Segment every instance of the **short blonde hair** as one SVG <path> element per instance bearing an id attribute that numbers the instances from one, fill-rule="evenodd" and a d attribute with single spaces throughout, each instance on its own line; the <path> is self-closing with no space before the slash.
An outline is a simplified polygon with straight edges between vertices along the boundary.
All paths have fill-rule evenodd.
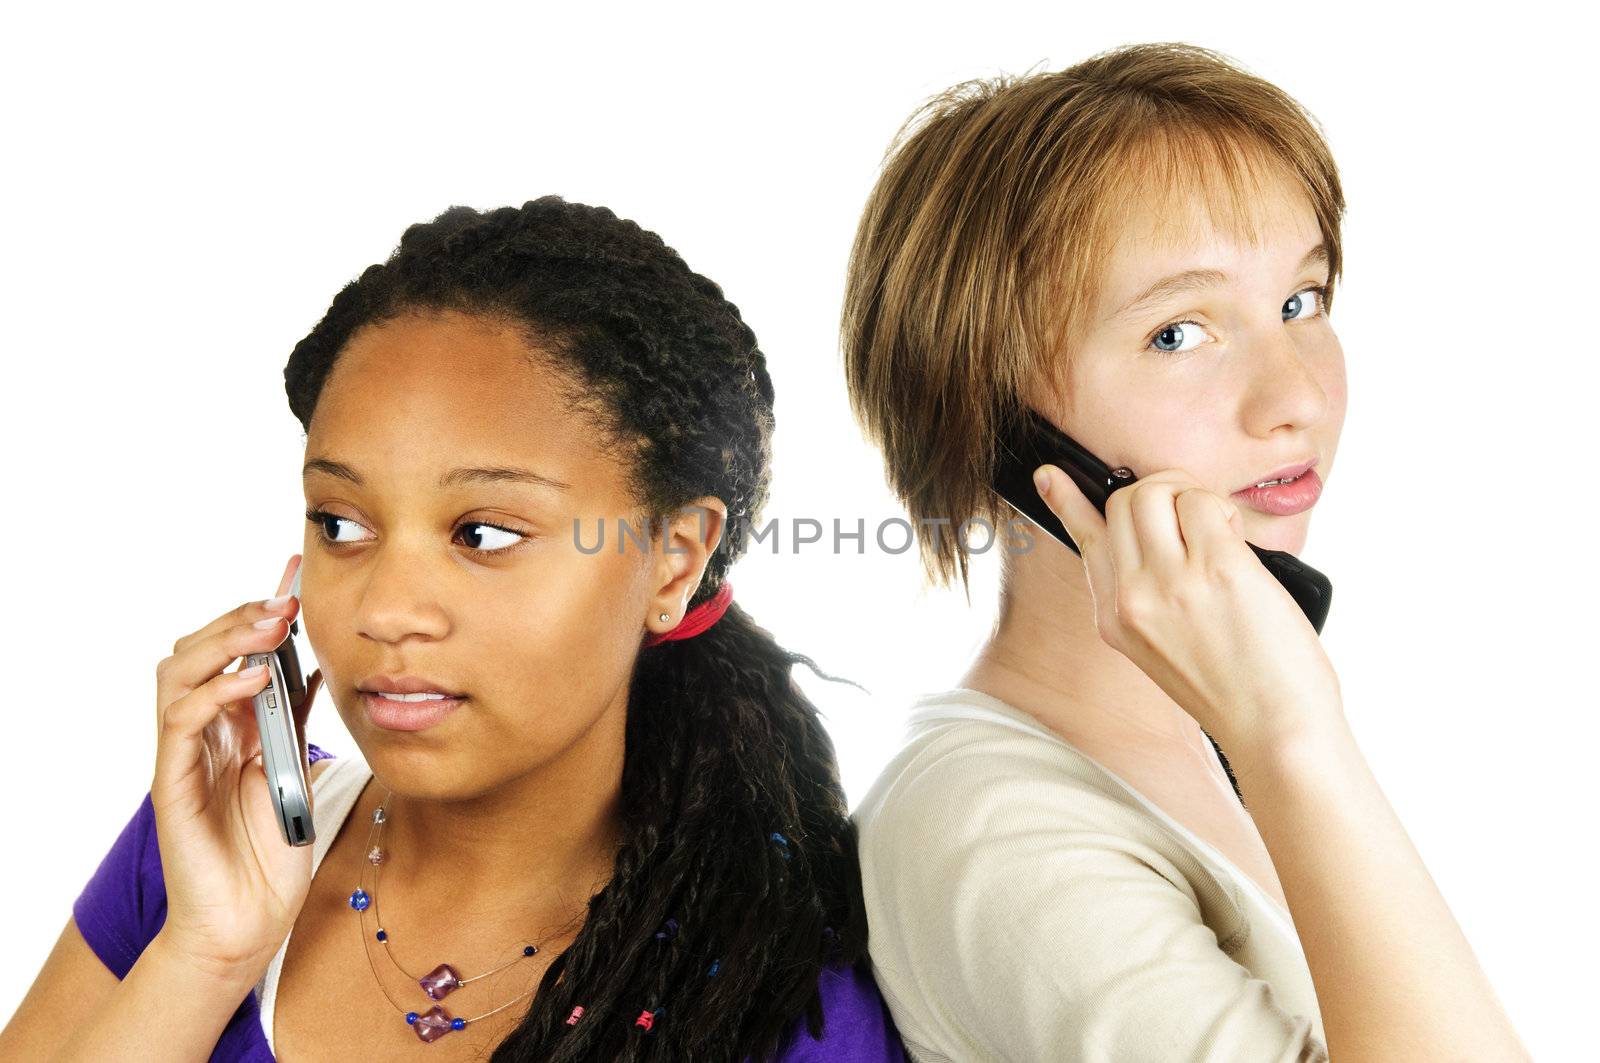
<path id="1" fill-rule="evenodd" d="M 1319 123 L 1287 94 L 1215 51 L 1182 43 L 1149 43 L 1113 48 L 1063 71 L 965 81 L 928 100 L 908 119 L 891 144 L 860 221 L 848 266 L 840 339 L 852 409 L 865 434 L 883 453 L 889 485 L 913 518 L 926 577 L 937 584 L 968 583 L 968 550 L 958 534 L 927 534 L 927 522 L 946 520 L 950 530 L 978 517 L 999 525 L 1013 515 L 992 495 L 993 439 L 1036 381 L 1060 382 L 1059 352 L 1097 297 L 1098 272 L 1131 202 L 1151 194 L 1163 209 L 1197 195 L 1219 228 L 1259 245 L 1259 220 L 1253 207 L 1261 174 L 1283 175 L 1307 194 L 1327 246 L 1330 284 L 1340 275 L 1343 193 Z"/>

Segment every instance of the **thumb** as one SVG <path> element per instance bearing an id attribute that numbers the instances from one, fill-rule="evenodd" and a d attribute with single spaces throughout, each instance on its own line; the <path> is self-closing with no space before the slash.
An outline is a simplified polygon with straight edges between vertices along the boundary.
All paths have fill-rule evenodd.
<path id="1" fill-rule="evenodd" d="M 1243 521 L 1242 512 L 1238 506 L 1229 504 L 1230 508 L 1228 515 L 1228 522 L 1231 528 L 1238 534 L 1241 539 L 1245 537 L 1245 529 Z"/>

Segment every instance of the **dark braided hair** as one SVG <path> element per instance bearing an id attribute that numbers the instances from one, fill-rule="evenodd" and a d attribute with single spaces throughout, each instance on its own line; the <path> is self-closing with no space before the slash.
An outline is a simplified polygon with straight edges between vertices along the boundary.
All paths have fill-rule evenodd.
<path id="1" fill-rule="evenodd" d="M 852 964 L 865 955 L 866 931 L 855 831 L 838 775 L 834 749 L 814 706 L 790 678 L 796 662 L 822 674 L 808 656 L 783 649 L 735 601 L 716 625 L 692 638 L 642 646 L 631 681 L 621 787 L 624 834 L 609 883 L 591 899 L 582 932 L 549 966 L 520 1026 L 495 1049 L 493 1061 L 766 1060 L 785 1047 L 802 1014 L 813 1037 L 823 1030 L 818 978 L 825 963 Z M 336 296 L 322 321 L 294 348 L 283 374 L 291 409 L 308 432 L 321 387 L 354 331 L 413 310 L 458 310 L 518 325 L 538 351 L 566 369 L 607 442 L 629 462 L 631 481 L 651 524 L 702 496 L 717 496 L 729 507 L 724 531 L 691 604 L 717 593 L 767 498 L 773 387 L 754 334 L 716 284 L 691 270 L 660 238 L 608 210 L 548 197 L 483 213 L 461 205 L 406 230 L 388 262 L 370 266 Z M 645 1010 L 656 1013 L 650 1030 L 635 1024 Z M 585 1009 L 577 1024 L 566 1023 L 575 1006 Z"/>

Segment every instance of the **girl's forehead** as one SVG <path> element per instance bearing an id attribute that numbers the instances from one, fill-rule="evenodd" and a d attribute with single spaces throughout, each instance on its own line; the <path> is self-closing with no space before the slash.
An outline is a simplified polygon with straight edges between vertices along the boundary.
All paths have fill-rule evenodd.
<path id="1" fill-rule="evenodd" d="M 1282 179 L 1261 185 L 1260 193 L 1238 198 L 1212 187 L 1204 190 L 1172 189 L 1125 201 L 1108 233 L 1097 288 L 1102 299 L 1114 299 L 1152 283 L 1156 278 L 1188 269 L 1209 269 L 1227 272 L 1281 259 L 1299 261 L 1309 246 L 1318 243 L 1321 233 L 1309 195 Z"/>
<path id="2" fill-rule="evenodd" d="M 1316 231 L 1315 212 L 1308 194 L 1295 180 L 1280 172 L 1253 172 L 1229 175 L 1212 162 L 1181 171 L 1169 184 L 1146 179 L 1135 185 L 1132 194 L 1119 197 L 1109 215 L 1106 229 L 1113 255 L 1126 258 L 1183 257 L 1222 247 L 1269 250 L 1278 242 L 1301 243 L 1303 234 Z"/>
<path id="3" fill-rule="evenodd" d="M 1287 164 L 1266 154 L 1264 149 L 1233 146 L 1225 150 L 1201 135 L 1171 135 L 1146 146 L 1125 162 L 1099 194 L 1068 273 L 1075 284 L 1045 312 L 1048 346 L 1070 349 L 1091 330 L 1116 324 L 1117 311 L 1161 278 L 1190 269 L 1247 270 L 1268 260 L 1299 259 L 1324 236 L 1310 192 Z"/>
<path id="4" fill-rule="evenodd" d="M 1321 232 L 1309 195 L 1288 178 L 1270 176 L 1250 183 L 1236 195 L 1225 177 L 1190 175 L 1181 183 L 1163 187 L 1146 187 L 1120 201 L 1101 230 L 1099 264 L 1089 275 L 1084 325 L 1093 322 L 1095 327 L 1120 324 L 1119 308 L 1133 304 L 1160 279 L 1188 270 L 1210 270 L 1228 274 L 1247 273 L 1259 266 L 1276 270 L 1278 261 L 1299 262 L 1309 246 L 1320 243 Z"/>

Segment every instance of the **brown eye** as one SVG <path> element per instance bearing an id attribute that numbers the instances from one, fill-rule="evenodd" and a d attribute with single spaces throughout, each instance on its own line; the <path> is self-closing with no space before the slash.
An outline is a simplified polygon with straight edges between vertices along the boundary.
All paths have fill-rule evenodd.
<path id="1" fill-rule="evenodd" d="M 329 526 L 342 523 L 359 526 L 353 521 L 320 509 L 308 509 L 305 514 L 307 522 L 319 525 L 319 534 L 324 542 L 330 545 L 345 545 L 355 540 L 338 540 L 336 530 L 332 536 L 328 532 Z"/>
<path id="2" fill-rule="evenodd" d="M 466 521 L 457 526 L 457 533 L 451 541 L 464 537 L 475 537 L 476 541 L 469 541 L 462 543 L 468 548 L 481 553 L 489 554 L 505 552 L 530 536 L 488 522 Z M 319 525 L 319 536 L 324 543 L 331 546 L 351 545 L 362 540 L 337 538 L 339 524 L 361 527 L 356 521 L 319 509 L 308 509 L 305 514 L 307 521 Z M 333 533 L 328 532 L 330 527 L 334 529 Z M 487 534 L 480 529 L 488 529 Z"/>
<path id="3" fill-rule="evenodd" d="M 465 545 L 472 549 L 487 553 L 501 552 L 527 537 L 517 532 L 490 523 L 470 521 L 457 526 L 461 529 L 488 529 L 493 533 L 488 538 L 489 545 L 480 545 L 469 542 Z M 495 541 L 495 535 L 511 537 L 512 542 L 502 542 L 498 545 L 493 545 Z M 480 531 L 479 535 L 480 543 L 484 537 Z"/>

